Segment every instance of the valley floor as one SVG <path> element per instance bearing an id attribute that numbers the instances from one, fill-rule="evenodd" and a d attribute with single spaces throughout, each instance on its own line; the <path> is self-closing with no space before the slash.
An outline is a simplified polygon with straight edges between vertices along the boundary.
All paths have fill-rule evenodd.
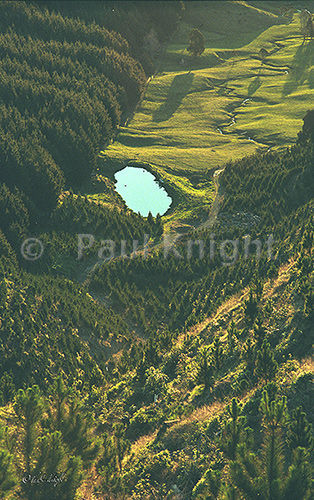
<path id="1" fill-rule="evenodd" d="M 160 176 L 172 192 L 174 200 L 173 206 L 165 218 L 173 226 L 187 223 L 194 225 L 195 219 L 206 216 L 214 196 L 212 173 L 228 161 L 272 148 L 277 149 L 294 143 L 304 116 L 313 101 L 314 93 L 313 41 L 307 40 L 303 44 L 298 13 L 281 14 L 267 5 L 262 9 L 263 2 L 259 2 L 259 10 L 248 2 L 234 2 L 227 6 L 230 11 L 227 19 L 222 17 L 222 11 L 217 2 L 201 3 L 188 7 L 161 59 L 158 72 L 150 79 L 145 96 L 127 126 L 121 127 L 117 140 L 100 155 L 118 170 L 131 160 L 147 163 Z M 207 47 L 200 57 L 194 59 L 186 50 L 190 30 L 197 26 L 203 32 Z M 260 48 L 266 49 L 268 55 L 263 62 L 259 55 Z"/>

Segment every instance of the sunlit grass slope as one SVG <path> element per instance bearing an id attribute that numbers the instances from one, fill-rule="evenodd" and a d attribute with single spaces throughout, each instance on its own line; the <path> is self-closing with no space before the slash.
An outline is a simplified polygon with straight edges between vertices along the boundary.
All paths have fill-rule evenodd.
<path id="1" fill-rule="evenodd" d="M 302 124 L 302 118 L 314 101 L 313 41 L 308 40 L 303 44 L 297 11 L 287 15 L 280 14 L 279 2 L 271 2 L 272 10 L 265 10 L 269 2 L 258 2 L 259 7 L 245 2 L 225 2 L 223 9 L 220 2 L 194 2 L 187 5 L 179 26 L 166 50 L 158 72 L 149 83 L 145 96 L 127 127 L 121 127 L 118 139 L 102 154 L 106 158 L 125 162 L 129 159 L 147 162 L 159 166 L 159 171 L 177 186 L 179 178 L 201 176 L 209 169 L 217 168 L 226 162 L 271 147 L 280 147 L 293 143 Z M 206 48 L 202 56 L 196 59 L 189 56 L 186 50 L 189 31 L 197 26 L 205 36 Z M 200 193 L 196 196 L 198 186 L 194 184 L 188 192 L 199 202 Z M 259 52 L 262 47 L 269 51 L 264 63 L 259 57 Z M 211 197 L 208 193 L 208 203 Z"/>

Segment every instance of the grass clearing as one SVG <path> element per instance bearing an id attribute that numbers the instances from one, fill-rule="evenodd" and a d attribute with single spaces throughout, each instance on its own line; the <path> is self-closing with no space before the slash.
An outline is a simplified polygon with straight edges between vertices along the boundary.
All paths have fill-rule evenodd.
<path id="1" fill-rule="evenodd" d="M 299 20 L 296 12 L 290 17 L 280 14 L 279 2 L 259 2 L 259 7 L 249 2 L 228 2 L 228 17 L 218 2 L 193 2 L 192 6 L 188 5 L 178 28 L 166 50 L 160 65 L 160 71 L 150 81 L 144 98 L 127 126 L 121 127 L 117 140 L 100 156 L 120 168 L 130 160 L 148 163 L 171 188 L 176 193 L 172 210 L 165 220 L 172 221 L 196 217 L 199 209 L 206 212 L 212 202 L 214 190 L 210 173 L 232 159 L 238 159 L 258 151 L 283 147 L 293 143 L 302 124 L 302 119 L 308 109 L 313 106 L 314 90 L 313 41 L 308 40 L 303 44 L 303 38 L 299 32 Z M 186 50 L 188 35 L 192 27 L 198 27 L 205 35 L 206 49 L 202 56 L 196 59 L 189 56 Z M 268 56 L 263 63 L 258 54 L 262 47 L 268 51 Z"/>

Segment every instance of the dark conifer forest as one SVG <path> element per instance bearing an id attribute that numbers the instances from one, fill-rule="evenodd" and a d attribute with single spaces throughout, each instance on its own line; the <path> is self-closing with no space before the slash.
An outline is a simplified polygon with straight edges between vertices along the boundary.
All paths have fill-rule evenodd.
<path id="1" fill-rule="evenodd" d="M 248 51 L 256 38 L 270 50 L 265 33 L 281 36 L 279 44 L 296 37 L 309 62 L 314 50 L 310 34 L 295 35 L 296 15 L 310 2 L 288 2 L 287 12 L 276 2 L 194 2 L 0 1 L 0 498 L 30 500 L 126 499 L 229 500 L 309 500 L 313 494 L 313 288 L 314 105 L 300 109 L 301 93 L 293 101 L 299 128 L 292 141 L 266 143 L 264 137 L 247 140 L 247 134 L 226 131 L 231 123 L 223 123 L 219 132 L 199 132 L 188 120 L 214 112 L 222 104 L 240 130 L 242 116 L 235 115 L 241 89 L 238 78 L 231 85 L 221 75 L 225 65 L 230 75 L 239 64 L 260 65 L 253 82 L 279 68 L 291 86 L 302 85 L 288 63 L 266 62 Z M 166 214 L 144 216 L 131 209 L 115 187 L 115 173 L 128 165 L 151 171 L 173 199 Z M 175 166 L 170 162 L 188 148 L 178 131 L 179 113 L 187 113 L 183 126 L 191 140 L 208 141 L 208 166 Z M 215 32 L 227 3 L 237 23 L 243 11 L 250 21 L 249 39 L 239 39 L 238 26 L 233 26 L 234 47 L 216 34 L 229 29 L 227 24 Z M 236 133 L 240 150 L 212 164 L 209 149 L 224 148 Z M 196 73 L 190 87 L 167 89 L 169 67 L 177 75 Z M 155 121 L 148 133 L 146 113 L 152 113 L 161 95 L 171 116 Z M 190 27 L 202 34 L 202 52 L 194 55 L 188 50 Z M 313 101 L 313 68 L 307 63 L 308 90 Z M 187 100 L 202 91 L 201 113 Z M 217 69 L 216 80 L 202 75 L 207 67 Z M 165 253 L 164 235 L 177 239 Z M 108 241 L 115 242 L 115 254 L 110 256 Z M 255 122 L 261 123 L 266 112 L 263 107 Z M 208 32 L 214 32 L 214 46 L 208 43 Z M 256 101 L 266 107 L 266 97 Z M 214 100 L 209 112 L 206 107 L 210 99 Z"/>

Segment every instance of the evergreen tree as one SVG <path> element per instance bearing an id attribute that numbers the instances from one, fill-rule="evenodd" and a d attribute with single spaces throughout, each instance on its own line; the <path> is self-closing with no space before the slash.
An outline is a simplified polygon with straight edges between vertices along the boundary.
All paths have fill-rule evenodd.
<path id="1" fill-rule="evenodd" d="M 245 316 L 251 321 L 249 322 L 253 322 L 258 313 L 258 303 L 256 298 L 254 295 L 252 289 L 250 292 L 249 298 L 245 303 L 245 308 L 244 310 Z"/>
<path id="2" fill-rule="evenodd" d="M 283 490 L 282 498 L 292 500 L 308 500 L 311 498 L 312 488 L 312 469 L 309 460 L 308 452 L 303 448 L 299 447 L 293 450 L 293 458 L 292 463 L 288 470 L 287 476 Z"/>
<path id="3" fill-rule="evenodd" d="M 280 498 L 283 481 L 283 466 L 284 462 L 283 449 L 282 429 L 287 420 L 287 411 L 286 398 L 284 397 L 280 400 L 274 400 L 270 402 L 267 391 L 264 391 L 262 396 L 261 409 L 263 417 L 264 438 L 263 447 L 263 460 L 265 468 L 265 486 L 267 498 L 271 500 L 276 500 Z"/>
<path id="4" fill-rule="evenodd" d="M 36 385 L 25 390 L 20 389 L 17 394 L 14 407 L 20 425 L 23 430 L 23 445 L 22 452 L 25 463 L 25 470 L 28 476 L 30 474 L 33 466 L 34 453 L 39 431 L 39 424 L 43 416 L 44 402 L 43 398 L 37 385 Z"/>
<path id="5" fill-rule="evenodd" d="M 2 377 L 1 376 L 0 383 L 0 404 L 4 405 L 13 400 L 16 392 L 15 386 L 11 375 L 7 372 L 6 371 Z"/>
<path id="6" fill-rule="evenodd" d="M 77 396 L 73 396 L 72 399 L 68 403 L 67 411 L 64 415 L 62 425 L 62 435 L 65 442 L 73 453 L 81 457 L 84 463 L 88 463 L 90 461 L 95 459 L 99 452 L 101 447 L 100 440 L 96 438 L 93 432 L 92 419 L 91 415 L 88 414 L 79 400 Z"/>
<path id="7" fill-rule="evenodd" d="M 76 491 L 81 481 L 82 465 L 82 460 L 78 457 L 69 457 L 67 453 L 62 439 L 62 435 L 60 431 L 55 431 L 40 438 L 38 442 L 39 452 L 38 458 L 34 474 L 46 478 L 47 481 L 36 486 L 31 493 L 33 500 L 54 500 L 57 496 L 62 500 L 74 499 Z"/>
<path id="8" fill-rule="evenodd" d="M 82 473 L 83 463 L 81 458 L 77 456 L 72 456 L 69 460 L 67 466 L 65 480 L 62 481 L 60 485 L 58 497 L 62 500 L 73 500 L 76 498 L 76 494 L 77 490 L 80 485 L 82 478 Z"/>
<path id="9" fill-rule="evenodd" d="M 257 341 L 257 345 L 260 346 L 263 342 L 264 338 L 265 340 L 266 333 L 265 329 L 262 324 L 263 323 L 261 318 L 259 316 L 256 320 L 254 327 L 254 335 Z"/>
<path id="10" fill-rule="evenodd" d="M 154 219 L 152 214 L 150 210 L 147 217 L 147 221 L 151 224 L 155 223 L 154 222 Z"/>
<path id="11" fill-rule="evenodd" d="M 243 347 L 242 354 L 242 358 L 245 360 L 246 364 L 246 369 L 248 372 L 249 376 L 252 376 L 254 372 L 255 367 L 255 363 L 256 353 L 255 347 L 252 343 L 252 341 L 250 337 L 249 337 L 245 343 Z"/>
<path id="12" fill-rule="evenodd" d="M 65 453 L 64 446 L 62 442 L 62 436 L 60 431 L 55 431 L 39 438 L 38 442 L 39 452 L 36 466 L 35 471 L 36 475 L 44 472 L 48 475 L 53 474 L 57 474 L 61 472 L 61 463 L 65 461 L 66 454 Z"/>
<path id="13" fill-rule="evenodd" d="M 274 358 L 274 354 L 269 344 L 265 338 L 261 347 L 257 352 L 256 363 L 256 374 L 267 382 L 273 379 L 278 368 L 278 365 Z"/>
<path id="14" fill-rule="evenodd" d="M 284 464 L 283 445 L 282 429 L 287 419 L 287 410 L 285 398 L 274 400 L 270 402 L 267 391 L 263 391 L 261 406 L 263 433 L 262 456 L 260 457 L 255 453 L 249 450 L 248 443 L 244 442 L 239 445 L 237 457 L 231 464 L 230 468 L 231 476 L 231 494 L 237 498 L 244 498 L 247 500 L 252 500 L 259 498 L 262 500 L 281 500 L 288 497 L 283 497 L 283 492 L 285 491 L 286 483 L 283 471 Z M 234 487 L 239 497 L 236 496 L 232 488 Z M 305 497 L 300 497 L 301 500 Z"/>
<path id="15" fill-rule="evenodd" d="M 314 141 L 314 111 L 313 109 L 308 111 L 303 119 L 304 124 L 302 130 L 299 134 L 299 139 L 301 142 L 307 140 L 305 139 L 310 139 L 313 143 Z"/>
<path id="16" fill-rule="evenodd" d="M 263 291 L 264 285 L 262 279 L 261 279 L 257 276 L 256 275 L 253 287 L 254 293 L 256 297 L 256 298 L 258 302 L 261 298 Z"/>
<path id="17" fill-rule="evenodd" d="M 114 431 L 115 451 L 118 467 L 120 472 L 121 472 L 122 466 L 122 460 L 126 452 L 129 450 L 130 446 L 129 441 L 127 441 L 124 437 L 124 426 L 121 424 L 116 424 Z"/>
<path id="18" fill-rule="evenodd" d="M 234 352 L 235 344 L 236 346 L 237 329 L 235 325 L 234 321 L 231 321 L 230 325 L 227 331 L 228 349 L 229 354 L 232 355 Z"/>
<path id="19" fill-rule="evenodd" d="M 60 375 L 54 382 L 52 389 L 53 401 L 55 408 L 55 427 L 57 430 L 61 430 L 64 422 L 65 414 L 65 407 L 69 392 L 64 383 L 63 377 Z"/>
<path id="20" fill-rule="evenodd" d="M 236 456 L 238 445 L 240 444 L 244 434 L 244 427 L 246 423 L 246 418 L 241 415 L 242 407 L 239 401 L 234 397 L 227 409 L 227 419 L 223 426 L 221 440 L 221 445 L 223 449 L 227 455 L 230 459 L 234 460 Z"/>
<path id="21" fill-rule="evenodd" d="M 287 435 L 287 440 L 289 447 L 293 450 L 300 447 L 312 450 L 314 441 L 313 436 L 312 425 L 308 421 L 305 414 L 300 407 L 293 410 L 289 421 L 289 425 Z"/>
<path id="22" fill-rule="evenodd" d="M 216 370 L 220 370 L 223 360 L 223 348 L 221 344 L 220 339 L 217 337 L 216 337 L 213 344 L 212 355 L 213 362 L 216 369 Z"/>
<path id="23" fill-rule="evenodd" d="M 205 498 L 209 500 L 215 500 L 217 497 L 220 489 L 221 483 L 221 472 L 216 470 L 208 469 L 193 489 L 192 494 L 192 499 Z"/>
<path id="24" fill-rule="evenodd" d="M 221 494 L 221 500 L 238 500 L 239 497 L 235 487 L 231 485 L 227 485 L 229 486 L 223 486 L 223 487 L 220 494 Z"/>
<path id="25" fill-rule="evenodd" d="M 244 498 L 247 500 L 254 500 L 257 498 L 264 500 L 267 498 L 263 493 L 261 474 L 262 474 L 261 468 L 261 464 L 256 454 L 249 450 L 245 442 L 239 445 L 237 459 L 230 464 L 230 474 L 231 478 L 230 483 L 226 485 L 226 498 L 230 498 L 227 495 L 231 495 L 237 499 Z"/>
<path id="26" fill-rule="evenodd" d="M 0 447 L 0 492 L 1 498 L 7 498 L 10 494 L 10 490 L 14 487 L 17 482 L 17 478 L 15 470 L 13 464 L 13 456 L 9 452 L 9 451 Z"/>
<path id="27" fill-rule="evenodd" d="M 199 383 L 203 384 L 205 389 L 206 390 L 210 388 L 212 383 L 213 375 L 212 361 L 208 351 L 208 348 L 204 347 L 202 347 L 199 352 L 199 360 L 197 376 Z"/>

